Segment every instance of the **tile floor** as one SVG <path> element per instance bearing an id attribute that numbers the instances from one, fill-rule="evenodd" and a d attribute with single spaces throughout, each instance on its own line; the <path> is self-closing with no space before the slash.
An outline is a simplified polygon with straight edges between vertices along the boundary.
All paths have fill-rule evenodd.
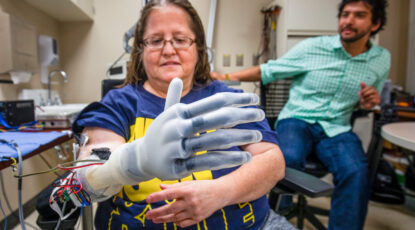
<path id="1" fill-rule="evenodd" d="M 401 230 L 414 229 L 415 223 L 415 199 L 411 197 L 405 205 L 386 205 L 374 202 L 370 202 L 368 214 L 364 230 Z M 329 208 L 329 198 L 317 198 L 315 199 L 308 199 L 308 202 L 313 205 L 324 208 Z M 27 222 L 37 227 L 36 222 L 37 216 L 37 212 L 35 212 L 25 218 Z M 306 220 L 304 230 L 315 230 Z M 328 221 L 328 218 L 324 217 L 318 217 L 326 225 Z M 16 226 L 13 230 L 19 230 L 22 228 L 20 226 Z M 27 225 L 25 229 L 34 229 Z M 295 219 L 291 222 L 295 224 Z M 78 229 L 82 230 L 82 225 Z"/>
<path id="2" fill-rule="evenodd" d="M 415 223 L 415 198 L 408 198 L 405 205 L 387 205 L 371 201 L 369 204 L 368 214 L 366 220 L 364 230 L 403 230 L 414 229 Z M 311 205 L 323 208 L 329 208 L 330 200 L 329 198 L 317 198 L 315 199 L 307 199 Z M 315 229 L 312 225 L 305 221 L 305 225 L 304 230 L 313 230 Z M 328 217 L 318 217 L 321 222 L 327 226 L 328 221 Z M 290 221 L 295 224 L 297 220 Z"/>

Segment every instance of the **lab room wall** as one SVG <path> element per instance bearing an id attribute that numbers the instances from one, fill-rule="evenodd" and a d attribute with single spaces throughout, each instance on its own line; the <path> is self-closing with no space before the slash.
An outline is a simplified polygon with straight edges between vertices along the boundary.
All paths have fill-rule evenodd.
<path id="1" fill-rule="evenodd" d="M 67 73 L 69 82 L 54 87 L 59 88 L 64 103 L 81 103 L 99 100 L 101 96 L 101 81 L 106 78 L 106 71 L 109 65 L 115 61 L 123 52 L 122 39 L 124 34 L 137 20 L 140 14 L 142 1 L 130 0 L 101 0 L 95 2 L 95 15 L 93 23 L 77 22 L 66 22 L 60 24 L 60 38 L 61 57 L 63 68 Z M 252 56 L 257 50 L 259 43 L 262 18 L 260 14 L 261 7 L 267 4 L 269 0 L 219 0 L 217 7 L 213 45 L 215 52 L 215 70 L 222 72 L 230 72 L 252 66 Z M 191 2 L 198 11 L 202 19 L 206 33 L 209 17 L 210 1 L 192 0 Z M 225 53 L 231 55 L 231 67 L 222 66 L 222 58 Z M 241 54 L 245 57 L 243 66 L 237 67 L 235 62 L 237 54 Z M 129 55 L 125 55 L 122 59 L 128 60 Z M 251 86 L 248 90 L 253 91 Z"/>
<path id="2" fill-rule="evenodd" d="M 20 0 L 0 0 L 0 11 L 2 11 L 13 15 L 23 21 L 32 25 L 36 28 L 37 34 L 44 34 L 59 39 L 59 23 L 54 19 Z M 11 167 L 1 170 L 1 181 L 5 190 L 0 192 L 0 199 L 7 216 L 10 212 L 6 204 L 5 195 L 6 195 L 13 211 L 17 209 L 17 179 L 13 177 L 12 170 Z M 23 202 L 26 202 L 34 197 L 57 177 L 53 174 L 46 174 L 44 175 L 30 177 L 23 179 L 23 188 L 22 197 Z M 10 84 L 0 84 L 0 100 L 16 100 L 21 89 L 28 88 L 45 88 L 46 86 L 40 83 L 39 67 L 31 78 L 30 82 L 28 83 L 14 85 Z M 28 173 L 42 171 L 49 169 L 40 156 L 36 156 L 23 161 L 23 172 Z M 54 165 L 61 162 L 53 149 L 42 153 L 42 156 L 47 160 L 49 164 Z M 4 218 L 1 214 L 0 221 Z M 1 75 L 2 78 L 7 76 Z"/>
<path id="3" fill-rule="evenodd" d="M 67 72 L 69 80 L 67 84 L 61 84 L 55 87 L 60 90 L 63 102 L 68 103 L 81 103 L 99 100 L 101 96 L 101 81 L 106 78 L 106 69 L 123 53 L 122 42 L 123 35 L 136 21 L 140 13 L 142 1 L 128 0 L 113 1 L 109 0 L 94 1 L 95 7 L 95 16 L 93 22 L 67 22 L 59 24 L 61 56 L 63 69 Z M 213 41 L 214 55 L 214 70 L 223 73 L 227 73 L 253 66 L 252 56 L 258 51 L 262 22 L 261 8 L 269 4 L 270 0 L 218 0 Z M 389 1 L 388 16 L 388 23 L 384 31 L 380 33 L 379 44 L 387 48 L 392 53 L 392 65 L 390 77 L 394 83 L 405 86 L 406 66 L 406 56 L 409 0 L 395 0 Z M 206 30 L 208 24 L 210 5 L 210 1 L 204 0 L 190 0 L 200 14 Z M 243 83 L 240 87 L 248 91 L 259 91 L 254 83 Z M 243 66 L 236 66 L 236 55 L 243 55 Z M 224 66 L 223 60 L 225 55 L 230 55 L 230 66 Z M 129 55 L 124 55 L 123 59 L 128 61 Z"/>
<path id="4" fill-rule="evenodd" d="M 54 19 L 23 1 L 21 0 L 0 0 L 0 11 L 7 13 L 14 16 L 23 21 L 35 27 L 37 35 L 38 34 L 48 35 L 55 38 L 59 41 L 59 25 L 58 21 Z M 0 84 L 0 100 L 16 100 L 21 89 L 28 88 L 46 88 L 46 85 L 40 84 L 40 66 L 38 66 L 31 78 L 30 82 L 15 85 L 9 84 Z M 0 74 L 1 79 L 8 77 L 4 74 Z"/>
<path id="5" fill-rule="evenodd" d="M 66 72 L 68 77 L 68 83 L 57 86 L 61 94 L 61 96 L 64 103 L 80 103 L 96 101 L 101 98 L 101 81 L 106 78 L 106 72 L 108 65 L 114 62 L 124 51 L 122 44 L 122 40 L 125 32 L 136 22 L 140 13 L 142 1 L 132 0 L 100 0 L 94 2 L 95 13 L 93 22 L 65 22 L 60 24 L 61 45 L 61 59 L 63 64 L 63 68 Z M 125 55 L 123 59 L 128 60 L 129 55 Z"/>
<path id="6" fill-rule="evenodd" d="M 384 30 L 379 33 L 379 45 L 386 48 L 390 51 L 391 55 L 391 67 L 389 75 L 389 79 L 395 84 L 403 86 L 405 90 L 406 83 L 408 50 L 408 37 L 410 0 L 389 0 L 389 6 L 387 9 L 387 23 Z M 415 63 L 412 63 L 413 66 Z"/>

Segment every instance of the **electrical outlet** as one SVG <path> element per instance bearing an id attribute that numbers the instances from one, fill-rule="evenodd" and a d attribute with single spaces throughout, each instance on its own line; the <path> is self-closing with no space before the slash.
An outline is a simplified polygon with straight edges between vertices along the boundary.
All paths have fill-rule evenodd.
<path id="1" fill-rule="evenodd" d="M 236 54 L 236 66 L 243 66 L 243 54 Z"/>
<path id="2" fill-rule="evenodd" d="M 259 65 L 259 60 L 260 56 L 257 54 L 253 54 L 252 59 L 252 65 L 255 66 Z"/>
<path id="3" fill-rule="evenodd" d="M 231 63 L 231 55 L 229 54 L 224 54 L 223 57 L 223 66 L 226 67 L 230 67 Z"/>

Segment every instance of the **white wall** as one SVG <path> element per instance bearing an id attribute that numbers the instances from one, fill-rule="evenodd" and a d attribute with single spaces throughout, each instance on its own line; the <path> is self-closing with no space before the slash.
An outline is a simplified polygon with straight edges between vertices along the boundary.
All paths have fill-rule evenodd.
<path id="1" fill-rule="evenodd" d="M 122 43 L 123 34 L 135 23 L 139 16 L 141 8 L 141 1 L 125 0 L 100 0 L 95 2 L 95 17 L 93 23 L 78 22 L 60 23 L 60 45 L 63 68 L 68 74 L 68 83 L 54 87 L 60 90 L 64 102 L 69 103 L 89 102 L 100 99 L 100 88 L 101 82 L 105 77 L 105 72 L 108 64 L 113 62 L 123 52 Z M 217 71 L 224 72 L 230 72 L 252 66 L 252 55 L 256 52 L 259 43 L 262 20 L 260 9 L 270 0 L 218 0 L 213 46 L 216 51 L 215 66 Z M 206 31 L 209 17 L 210 1 L 192 0 L 194 7 L 198 10 Z M 222 58 L 224 54 L 231 54 L 231 67 L 223 67 Z M 237 54 L 244 54 L 244 65 L 236 68 L 235 59 Z M 123 58 L 128 61 L 128 54 Z"/>
<path id="2" fill-rule="evenodd" d="M 379 45 L 389 50 L 391 54 L 391 67 L 390 72 L 388 78 L 395 84 L 402 85 L 405 89 L 405 82 L 407 67 L 408 35 L 409 0 L 389 0 L 389 6 L 387 9 L 387 23 L 384 30 L 379 33 Z"/>

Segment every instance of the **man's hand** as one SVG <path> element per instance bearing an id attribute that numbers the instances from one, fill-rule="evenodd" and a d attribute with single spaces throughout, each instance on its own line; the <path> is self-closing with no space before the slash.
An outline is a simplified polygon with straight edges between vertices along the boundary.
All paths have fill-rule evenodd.
<path id="1" fill-rule="evenodd" d="M 375 87 L 369 86 L 368 86 L 363 82 L 360 83 L 361 87 L 361 90 L 359 91 L 360 103 L 361 107 L 362 107 L 365 109 L 371 109 L 375 106 L 379 104 L 380 104 L 380 96 L 378 92 Z"/>
<path id="2" fill-rule="evenodd" d="M 226 77 L 226 75 L 225 74 L 221 74 L 217 72 L 210 72 L 211 77 L 216 80 L 223 81 L 227 80 Z"/>

